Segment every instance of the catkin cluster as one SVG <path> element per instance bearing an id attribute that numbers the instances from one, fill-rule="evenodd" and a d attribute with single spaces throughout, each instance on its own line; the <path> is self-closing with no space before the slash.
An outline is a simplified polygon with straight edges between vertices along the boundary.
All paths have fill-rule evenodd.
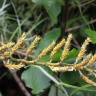
<path id="1" fill-rule="evenodd" d="M 41 51 L 37 57 L 33 58 L 29 55 L 34 55 L 33 53 L 33 49 L 34 51 L 36 47 L 39 43 L 41 39 L 41 37 L 39 36 L 35 36 L 34 40 L 31 43 L 29 47 L 28 47 L 24 49 L 26 50 L 22 51 L 23 50 L 22 46 L 23 47 L 26 37 L 26 35 L 24 32 L 18 39 L 16 43 L 15 42 L 1 43 L 0 44 L 0 61 L 1 59 L 4 63 L 4 66 L 10 69 L 11 70 L 17 69 L 15 70 L 17 70 L 21 68 L 30 64 L 34 64 L 35 66 L 35 64 L 41 66 L 41 65 L 49 67 L 52 71 L 56 72 L 60 72 L 75 71 L 79 72 L 79 73 L 81 77 L 85 82 L 93 85 L 96 86 L 95 82 L 89 79 L 89 77 L 85 76 L 82 72 L 86 71 L 91 70 L 90 67 L 91 69 L 90 65 L 91 66 L 95 63 L 96 59 L 96 54 L 93 55 L 89 53 L 88 56 L 86 53 L 87 49 L 86 51 L 87 46 L 91 41 L 91 39 L 89 38 L 85 39 L 84 43 L 83 43 L 79 52 L 74 63 L 70 64 L 66 64 L 65 66 L 64 61 L 67 57 L 70 52 L 70 49 L 72 38 L 73 37 L 72 34 L 69 34 L 67 38 L 68 39 L 62 38 L 57 45 L 55 41 L 54 41 L 51 43 L 45 48 Z M 60 58 L 60 60 L 56 62 L 55 63 L 53 59 L 55 55 L 60 49 L 62 52 Z M 51 60 L 47 61 L 40 61 L 40 59 L 46 55 L 48 54 L 49 56 L 50 54 L 49 59 Z M 16 58 L 12 56 L 15 54 L 16 54 L 16 52 L 19 57 L 21 53 L 22 54 L 24 55 L 23 57 L 25 58 Z M 30 59 L 24 57 L 26 57 L 26 56 L 30 58 Z M 17 52 L 20 51 L 19 48 L 20 50 L 21 48 L 21 52 Z M 96 74 L 95 72 L 92 73 Z M 26 53 L 23 53 L 24 51 Z"/>

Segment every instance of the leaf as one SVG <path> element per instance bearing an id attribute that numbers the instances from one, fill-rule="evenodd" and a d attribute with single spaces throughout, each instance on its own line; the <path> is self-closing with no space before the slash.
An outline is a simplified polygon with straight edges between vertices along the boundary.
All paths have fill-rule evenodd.
<path id="1" fill-rule="evenodd" d="M 74 62 L 76 57 L 78 54 L 78 49 L 77 51 L 74 47 L 69 53 L 67 57 L 64 61 L 64 62 L 69 63 L 73 63 Z"/>
<path id="2" fill-rule="evenodd" d="M 58 28 L 54 28 L 54 29 L 48 32 L 44 35 L 44 39 L 43 37 L 41 41 L 39 44 L 39 45 L 34 54 L 34 56 L 36 56 L 45 48 L 50 44 L 51 44 L 53 40 L 56 41 L 60 34 L 60 29 Z"/>
<path id="3" fill-rule="evenodd" d="M 58 0 L 32 0 L 33 2 L 44 7 L 48 13 L 51 19 L 52 23 L 57 23 L 57 18 L 61 10 L 61 2 L 63 1 L 58 2 Z"/>
<path id="4" fill-rule="evenodd" d="M 62 55 L 62 50 L 58 50 L 57 54 L 56 52 L 53 58 L 53 61 L 56 62 L 60 61 L 61 53 Z"/>
<path id="5" fill-rule="evenodd" d="M 93 44 L 94 43 L 95 45 L 96 41 L 96 31 L 89 29 L 85 29 L 85 32 L 88 36 L 89 37 L 91 38 Z"/>
<path id="6" fill-rule="evenodd" d="M 61 75 L 60 79 L 65 83 L 69 84 L 74 85 L 76 84 L 81 85 L 81 80 L 78 74 L 79 73 L 73 72 L 66 72 L 62 74 Z"/>
<path id="7" fill-rule="evenodd" d="M 50 86 L 50 82 L 49 78 L 44 75 L 40 70 L 41 69 L 39 69 L 34 66 L 30 66 L 30 68 L 29 68 L 22 73 L 22 78 L 24 81 L 27 87 L 32 88 L 32 92 L 33 94 L 37 94 L 44 91 L 44 89 L 45 89 Z"/>

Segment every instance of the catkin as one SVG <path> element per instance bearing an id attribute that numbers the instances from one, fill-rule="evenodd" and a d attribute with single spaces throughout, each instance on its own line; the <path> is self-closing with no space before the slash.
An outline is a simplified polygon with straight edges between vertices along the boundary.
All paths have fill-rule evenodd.
<path id="1" fill-rule="evenodd" d="M 4 56 L 0 56 L 0 60 L 6 59 L 4 57 Z"/>
<path id="2" fill-rule="evenodd" d="M 87 38 L 82 45 L 81 49 L 76 59 L 75 63 L 76 63 L 80 60 L 81 60 L 86 51 L 86 48 L 89 43 L 90 42 L 91 42 L 90 38 Z"/>
<path id="3" fill-rule="evenodd" d="M 32 51 L 36 46 L 36 44 L 40 41 L 41 37 L 40 36 L 36 36 L 34 40 L 28 48 L 26 53 L 28 54 L 32 53 Z"/>
<path id="4" fill-rule="evenodd" d="M 89 84 L 94 85 L 92 86 L 96 86 L 96 83 L 93 81 L 88 78 L 90 77 L 85 76 L 82 72 L 81 70 L 85 70 L 83 69 L 90 66 L 88 65 L 94 64 L 94 63 L 96 60 L 96 54 L 94 54 L 91 58 L 91 55 L 90 54 L 85 57 L 87 58 L 83 59 L 79 64 L 78 61 L 81 60 L 86 51 L 86 48 L 90 41 L 91 41 L 90 38 L 87 38 L 84 42 L 78 55 L 74 64 L 63 65 L 64 63 L 62 61 L 66 58 L 69 52 L 69 50 L 71 43 L 70 45 L 72 38 L 72 34 L 69 34 L 67 40 L 66 39 L 66 43 L 64 37 L 55 47 L 55 42 L 53 41 L 48 47 L 43 49 L 36 59 L 34 59 L 31 61 L 27 60 L 27 57 L 26 59 L 24 58 L 22 59 L 18 58 L 20 59 L 15 58 L 15 61 L 13 57 L 12 59 L 11 56 L 10 55 L 16 51 L 18 50 L 16 49 L 23 47 L 20 45 L 22 45 L 26 37 L 26 35 L 24 32 L 21 37 L 18 39 L 16 44 L 15 44 L 11 42 L 10 42 L 6 44 L 1 44 L 0 47 L 0 60 L 6 63 L 4 63 L 5 64 L 3 65 L 9 69 L 13 70 L 15 69 L 17 70 L 23 67 L 28 64 L 35 64 L 48 66 L 52 71 L 57 72 L 75 71 L 78 71 L 82 79 Z M 38 61 L 41 57 L 46 55 L 47 53 L 51 51 L 50 58 L 52 59 L 57 51 L 62 47 L 63 45 L 64 47 L 64 49 L 60 58 L 60 60 L 61 62 L 54 63 L 55 62 L 42 62 Z M 36 36 L 36 37 L 31 44 L 27 49 L 25 53 L 28 55 L 31 53 L 32 53 L 33 49 L 35 48 L 37 43 L 38 43 L 41 38 L 38 36 Z M 9 61 L 5 62 L 7 61 L 5 60 L 10 60 L 10 62 Z M 60 66 L 61 63 L 62 63 L 62 65 L 64 66 Z M 15 63 L 12 63 L 13 60 Z M 65 43 L 65 47 L 64 45 Z M 11 62 L 11 58 L 12 60 Z M 7 57 L 9 58 L 6 58 Z"/>
<path id="5" fill-rule="evenodd" d="M 85 82 L 94 86 L 96 86 L 96 83 L 88 78 L 88 77 L 82 74 L 81 77 Z"/>
<path id="6" fill-rule="evenodd" d="M 72 34 L 69 34 L 67 40 L 65 44 L 64 49 L 60 58 L 61 62 L 65 59 L 68 54 L 70 46 L 70 45 L 72 38 Z"/>
<path id="7" fill-rule="evenodd" d="M 19 38 L 17 42 L 12 48 L 12 53 L 13 53 L 19 48 L 20 48 L 23 43 L 25 39 L 26 35 L 24 32 L 20 38 Z"/>
<path id="8" fill-rule="evenodd" d="M 74 67 L 72 66 L 65 66 L 61 67 L 61 66 L 56 67 L 52 66 L 49 66 L 50 69 L 55 72 L 63 72 L 70 71 L 74 71 Z"/>
<path id="9" fill-rule="evenodd" d="M 12 70 L 16 69 L 17 70 L 25 66 L 21 63 L 19 64 L 13 64 L 9 63 L 11 64 L 5 64 L 4 66 L 8 68 L 9 69 L 14 69 Z"/>
<path id="10" fill-rule="evenodd" d="M 4 50 L 4 49 L 12 47 L 14 44 L 13 42 L 8 42 L 10 43 L 4 44 L 1 46 L 0 47 L 0 51 Z"/>
<path id="11" fill-rule="evenodd" d="M 96 60 L 96 54 L 95 53 L 89 61 L 88 64 L 89 65 L 95 64 L 94 63 Z"/>
<path id="12" fill-rule="evenodd" d="M 85 82 L 94 86 L 96 86 L 96 83 L 95 82 L 91 80 L 86 76 L 79 70 L 79 73 L 81 77 Z"/>
<path id="13" fill-rule="evenodd" d="M 53 48 L 55 44 L 54 40 L 47 48 L 43 49 L 43 51 L 38 55 L 38 59 L 42 57 L 43 56 L 44 56 L 53 49 Z"/>
<path id="14" fill-rule="evenodd" d="M 50 55 L 51 60 L 53 58 L 55 53 L 64 45 L 65 41 L 64 37 L 53 49 Z"/>
<path id="15" fill-rule="evenodd" d="M 78 64 L 74 64 L 73 67 L 74 65 L 74 69 L 79 70 L 77 69 L 81 69 L 85 66 L 83 65 L 87 65 L 91 57 L 91 54 L 88 54 L 84 60 L 80 63 Z"/>

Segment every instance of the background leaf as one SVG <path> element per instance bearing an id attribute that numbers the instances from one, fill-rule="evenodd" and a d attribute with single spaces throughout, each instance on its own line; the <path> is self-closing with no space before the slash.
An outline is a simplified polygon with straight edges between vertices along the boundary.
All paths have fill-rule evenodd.
<path id="1" fill-rule="evenodd" d="M 74 47 L 69 53 L 67 57 L 64 61 L 66 63 L 74 63 L 77 55 L 78 55 L 78 49 L 77 51 Z"/>
<path id="2" fill-rule="evenodd" d="M 52 23 L 57 23 L 57 18 L 61 10 L 60 6 L 61 8 L 61 2 L 58 2 L 58 0 L 32 0 L 33 2 L 39 5 L 41 5 L 45 8 L 49 15 L 51 19 Z"/>
<path id="3" fill-rule="evenodd" d="M 43 37 L 41 41 L 39 44 L 39 45 L 36 50 L 34 56 L 36 56 L 45 48 L 50 44 L 54 41 L 52 40 L 56 41 L 59 36 L 61 31 L 60 30 L 59 28 L 54 28 L 54 29 L 48 32 L 44 35 L 44 39 Z"/>
<path id="4" fill-rule="evenodd" d="M 49 78 L 45 76 L 39 69 L 34 66 L 32 66 L 26 70 L 22 73 L 22 78 L 24 81 L 27 87 L 32 88 L 32 92 L 33 94 L 37 94 L 41 92 L 43 92 L 43 90 L 47 88 L 48 86 L 49 88 L 50 83 L 50 79 L 47 79 Z"/>
<path id="5" fill-rule="evenodd" d="M 87 37 L 90 37 L 93 43 L 96 43 L 96 31 L 95 31 L 91 29 L 85 29 L 85 33 L 89 36 Z"/>

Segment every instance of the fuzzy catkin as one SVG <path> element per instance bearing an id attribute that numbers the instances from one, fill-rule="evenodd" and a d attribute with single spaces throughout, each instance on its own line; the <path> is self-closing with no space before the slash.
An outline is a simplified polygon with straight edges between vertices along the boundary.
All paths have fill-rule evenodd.
<path id="1" fill-rule="evenodd" d="M 61 67 L 61 66 L 56 67 L 52 66 L 49 66 L 50 69 L 55 72 L 63 72 L 70 71 L 74 71 L 74 67 L 72 66 L 65 66 Z"/>
<path id="2" fill-rule="evenodd" d="M 74 69 L 79 70 L 77 69 L 81 69 L 85 66 L 83 65 L 87 65 L 91 57 L 91 54 L 88 54 L 84 60 L 77 64 L 72 65 L 74 66 Z"/>
<path id="3" fill-rule="evenodd" d="M 71 43 L 70 45 L 72 38 L 72 34 L 69 34 L 67 40 L 65 44 L 64 49 L 60 58 L 61 62 L 65 59 L 69 52 L 69 50 Z"/>
<path id="4" fill-rule="evenodd" d="M 76 59 L 75 63 L 76 63 L 80 60 L 81 60 L 86 51 L 86 48 L 89 43 L 90 42 L 91 42 L 90 38 L 88 37 L 84 42 L 82 45 L 81 49 Z"/>
<path id="5" fill-rule="evenodd" d="M 53 41 L 47 48 L 43 49 L 43 51 L 38 55 L 38 59 L 42 57 L 43 56 L 44 56 L 53 49 L 54 45 L 55 45 L 55 41 Z"/>
<path id="6" fill-rule="evenodd" d="M 53 58 L 55 53 L 64 45 L 65 41 L 64 37 L 53 49 L 50 55 L 51 60 Z"/>
<path id="7" fill-rule="evenodd" d="M 34 40 L 28 48 L 26 52 L 28 54 L 32 53 L 32 51 L 36 46 L 36 44 L 40 41 L 41 37 L 40 36 L 36 36 Z"/>
<path id="8" fill-rule="evenodd" d="M 94 86 L 96 86 L 96 83 L 88 78 L 87 76 L 83 75 L 81 77 L 85 82 Z"/>
<path id="9" fill-rule="evenodd" d="M 19 38 L 17 42 L 12 48 L 12 54 L 14 52 L 19 48 L 20 48 L 24 41 L 26 37 L 26 34 L 24 32 L 20 38 Z"/>
<path id="10" fill-rule="evenodd" d="M 24 65 L 20 63 L 18 64 L 12 64 L 11 63 L 3 65 L 9 69 L 16 69 L 17 70 L 23 67 L 24 67 Z"/>
<path id="11" fill-rule="evenodd" d="M 6 58 L 9 57 L 11 55 L 19 48 L 20 48 L 23 43 L 25 39 L 26 35 L 24 32 L 22 35 L 18 40 L 16 44 L 13 44 L 15 45 L 11 48 L 10 49 L 10 50 L 5 51 L 3 55 L 5 59 Z"/>
<path id="12" fill-rule="evenodd" d="M 96 60 L 96 54 L 95 53 L 89 61 L 88 64 L 89 65 L 95 64 L 94 63 Z"/>
<path id="13" fill-rule="evenodd" d="M 0 51 L 4 50 L 4 49 L 12 47 L 14 44 L 13 42 L 8 42 L 10 43 L 4 44 L 1 46 L 0 47 Z"/>

